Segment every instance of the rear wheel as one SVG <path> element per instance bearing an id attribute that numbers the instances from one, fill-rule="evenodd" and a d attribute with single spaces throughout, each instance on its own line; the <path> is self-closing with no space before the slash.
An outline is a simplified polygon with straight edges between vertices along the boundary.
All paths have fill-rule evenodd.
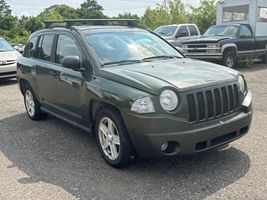
<path id="1" fill-rule="evenodd" d="M 224 53 L 223 60 L 223 65 L 230 68 L 235 68 L 237 63 L 236 54 L 234 50 L 228 50 Z"/>
<path id="2" fill-rule="evenodd" d="M 40 110 L 40 105 L 35 96 L 30 86 L 26 85 L 24 89 L 24 102 L 26 110 L 27 113 L 30 119 L 38 121 L 44 119 L 46 116 L 47 115 Z"/>
<path id="3" fill-rule="evenodd" d="M 97 144 L 100 152 L 103 157 L 108 164 L 114 167 L 118 168 L 126 166 L 130 164 L 135 158 L 135 152 L 128 135 L 127 130 L 125 126 L 121 116 L 117 111 L 112 109 L 104 108 L 98 113 L 96 117 L 95 132 Z"/>

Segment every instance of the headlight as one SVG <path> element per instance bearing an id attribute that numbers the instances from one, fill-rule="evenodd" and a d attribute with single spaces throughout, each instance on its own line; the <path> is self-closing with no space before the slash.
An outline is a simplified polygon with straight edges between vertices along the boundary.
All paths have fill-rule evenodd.
<path id="1" fill-rule="evenodd" d="M 240 75 L 238 78 L 239 87 L 241 92 L 244 93 L 246 92 L 246 84 L 244 78 Z"/>
<path id="2" fill-rule="evenodd" d="M 206 47 L 211 48 L 220 48 L 220 44 L 216 43 L 214 44 L 208 44 L 208 46 Z"/>
<path id="3" fill-rule="evenodd" d="M 209 48 L 208 51 L 210 53 L 219 53 L 220 51 L 220 44 L 216 43 L 217 44 L 210 44 L 206 46 Z"/>
<path id="4" fill-rule="evenodd" d="M 165 111 L 171 111 L 175 109 L 177 107 L 178 103 L 178 98 L 176 94 L 176 93 L 171 90 L 167 89 L 168 90 L 163 91 L 160 96 L 160 103 L 162 107 Z"/>
<path id="5" fill-rule="evenodd" d="M 135 100 L 135 101 L 132 106 L 131 108 L 131 112 L 132 111 L 139 113 L 151 113 L 155 112 L 154 106 L 152 100 L 148 97 L 144 97 L 146 98 L 142 98 Z"/>

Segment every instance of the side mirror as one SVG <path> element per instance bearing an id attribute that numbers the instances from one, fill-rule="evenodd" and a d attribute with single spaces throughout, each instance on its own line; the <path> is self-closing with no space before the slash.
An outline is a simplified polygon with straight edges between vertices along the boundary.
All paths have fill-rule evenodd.
<path id="1" fill-rule="evenodd" d="M 79 57 L 77 56 L 67 56 L 63 58 L 61 62 L 63 67 L 74 70 L 78 70 L 77 71 L 81 69 L 81 62 Z"/>

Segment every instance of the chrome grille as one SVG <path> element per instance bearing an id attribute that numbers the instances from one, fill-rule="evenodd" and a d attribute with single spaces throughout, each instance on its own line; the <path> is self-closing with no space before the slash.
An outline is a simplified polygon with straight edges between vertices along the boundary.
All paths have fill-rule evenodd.
<path id="1" fill-rule="evenodd" d="M 231 113 L 239 109 L 240 106 L 239 95 L 237 84 L 232 84 L 234 85 L 229 85 L 218 88 L 215 88 L 204 91 L 197 92 L 193 94 L 189 94 L 187 95 L 187 99 L 189 115 L 189 121 L 192 122 L 198 122 L 205 121 L 226 115 Z"/>
<path id="2" fill-rule="evenodd" d="M 16 63 L 16 60 L 9 60 L 1 61 L 0 59 L 0 66 L 3 65 L 1 66 L 14 64 Z"/>

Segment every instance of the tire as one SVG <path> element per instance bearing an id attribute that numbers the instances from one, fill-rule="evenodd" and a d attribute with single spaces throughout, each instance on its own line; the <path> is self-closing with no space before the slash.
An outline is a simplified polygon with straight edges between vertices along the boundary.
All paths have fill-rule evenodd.
<path id="1" fill-rule="evenodd" d="M 235 51 L 233 50 L 226 50 L 225 54 L 224 52 L 223 61 L 223 65 L 229 68 L 235 68 L 237 64 L 237 60 Z"/>
<path id="2" fill-rule="evenodd" d="M 98 112 L 96 117 L 95 126 L 95 133 L 97 145 L 100 152 L 105 161 L 110 165 L 116 168 L 119 168 L 127 166 L 135 160 L 136 156 L 135 152 L 129 137 L 121 115 L 115 110 L 110 108 L 104 108 Z"/>
<path id="3" fill-rule="evenodd" d="M 261 57 L 261 62 L 259 63 L 263 64 L 267 64 L 267 53 L 264 53 L 266 54 Z"/>
<path id="4" fill-rule="evenodd" d="M 27 83 L 24 88 L 24 102 L 25 108 L 29 118 L 32 120 L 37 121 L 41 120 L 45 118 L 46 118 L 47 114 L 42 112 L 40 108 L 40 105 L 36 98 L 36 97 L 33 92 L 30 86 Z"/>

